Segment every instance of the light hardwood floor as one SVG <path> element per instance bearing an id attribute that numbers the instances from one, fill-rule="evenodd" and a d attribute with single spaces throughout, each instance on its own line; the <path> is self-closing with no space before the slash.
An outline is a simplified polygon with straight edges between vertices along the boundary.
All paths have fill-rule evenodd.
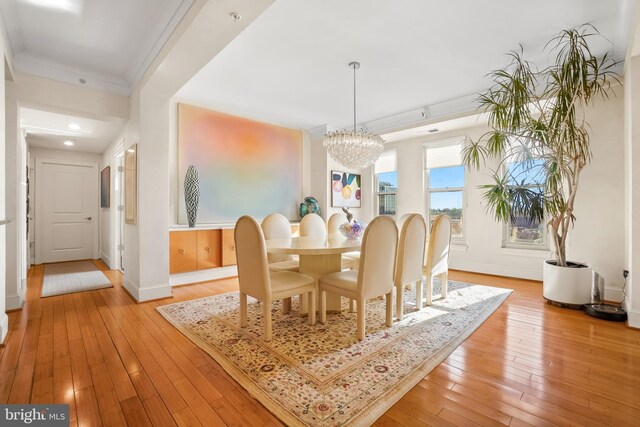
<path id="1" fill-rule="evenodd" d="M 43 267 L 38 265 L 29 272 L 27 301 L 23 310 L 9 313 L 10 331 L 5 347 L 0 348 L 0 403 L 70 403 L 71 426 L 129 425 L 135 427 L 149 425 L 280 425 L 279 421 L 232 380 L 217 363 L 168 324 L 154 309 L 158 305 L 236 290 L 237 282 L 233 279 L 174 288 L 174 299 L 137 304 L 122 290 L 120 272 L 105 271 L 114 284 L 114 288 L 40 299 Z M 377 425 L 561 425 L 640 425 L 640 331 L 628 329 L 624 325 L 593 319 L 580 312 L 549 306 L 541 297 L 541 283 L 454 271 L 449 279 L 512 288 L 516 292 L 465 342 L 378 420 Z"/>

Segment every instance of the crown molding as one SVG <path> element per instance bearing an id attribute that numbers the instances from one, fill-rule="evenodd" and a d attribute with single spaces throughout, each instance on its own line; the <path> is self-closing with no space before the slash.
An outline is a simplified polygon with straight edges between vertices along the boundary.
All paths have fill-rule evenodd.
<path id="1" fill-rule="evenodd" d="M 14 56 L 13 61 L 16 70 L 20 72 L 76 85 L 82 87 L 87 87 L 124 96 L 130 95 L 130 87 L 124 79 L 120 77 L 81 68 L 68 66 L 54 61 L 46 60 L 33 56 L 25 52 L 22 52 Z M 79 80 L 81 78 L 86 79 L 86 84 L 81 84 Z"/>

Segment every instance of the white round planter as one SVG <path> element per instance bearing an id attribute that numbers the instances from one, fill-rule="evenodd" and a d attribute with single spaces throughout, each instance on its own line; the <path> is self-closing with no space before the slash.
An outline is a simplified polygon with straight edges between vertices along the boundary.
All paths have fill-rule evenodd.
<path id="1" fill-rule="evenodd" d="M 592 277 L 593 273 L 592 268 L 586 264 L 571 262 L 569 263 L 581 265 L 583 267 L 558 267 L 553 260 L 544 261 L 543 274 L 543 294 L 544 298 L 550 301 L 563 304 L 580 305 L 589 304 L 591 300 Z"/>

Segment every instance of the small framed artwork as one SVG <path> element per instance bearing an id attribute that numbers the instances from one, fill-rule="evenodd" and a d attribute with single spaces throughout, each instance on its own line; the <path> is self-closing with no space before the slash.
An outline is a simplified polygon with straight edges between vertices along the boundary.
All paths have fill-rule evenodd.
<path id="1" fill-rule="evenodd" d="M 109 165 L 102 170 L 101 175 L 101 208 L 110 208 L 110 171 L 111 169 Z"/>
<path id="2" fill-rule="evenodd" d="M 330 180 L 332 198 L 331 203 L 331 207 L 350 207 L 361 208 L 361 197 L 362 193 L 361 188 L 361 175 L 352 173 L 332 170 L 331 173 L 331 182 Z"/>

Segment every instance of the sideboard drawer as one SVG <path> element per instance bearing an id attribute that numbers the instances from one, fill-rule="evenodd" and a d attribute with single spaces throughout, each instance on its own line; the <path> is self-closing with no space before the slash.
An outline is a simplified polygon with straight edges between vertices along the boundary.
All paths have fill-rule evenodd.
<path id="1" fill-rule="evenodd" d="M 197 269 L 197 231 L 181 231 L 170 233 L 170 274 L 192 271 Z"/>
<path id="2" fill-rule="evenodd" d="M 236 254 L 234 236 L 234 229 L 222 229 L 222 265 L 225 266 L 236 265 Z"/>

